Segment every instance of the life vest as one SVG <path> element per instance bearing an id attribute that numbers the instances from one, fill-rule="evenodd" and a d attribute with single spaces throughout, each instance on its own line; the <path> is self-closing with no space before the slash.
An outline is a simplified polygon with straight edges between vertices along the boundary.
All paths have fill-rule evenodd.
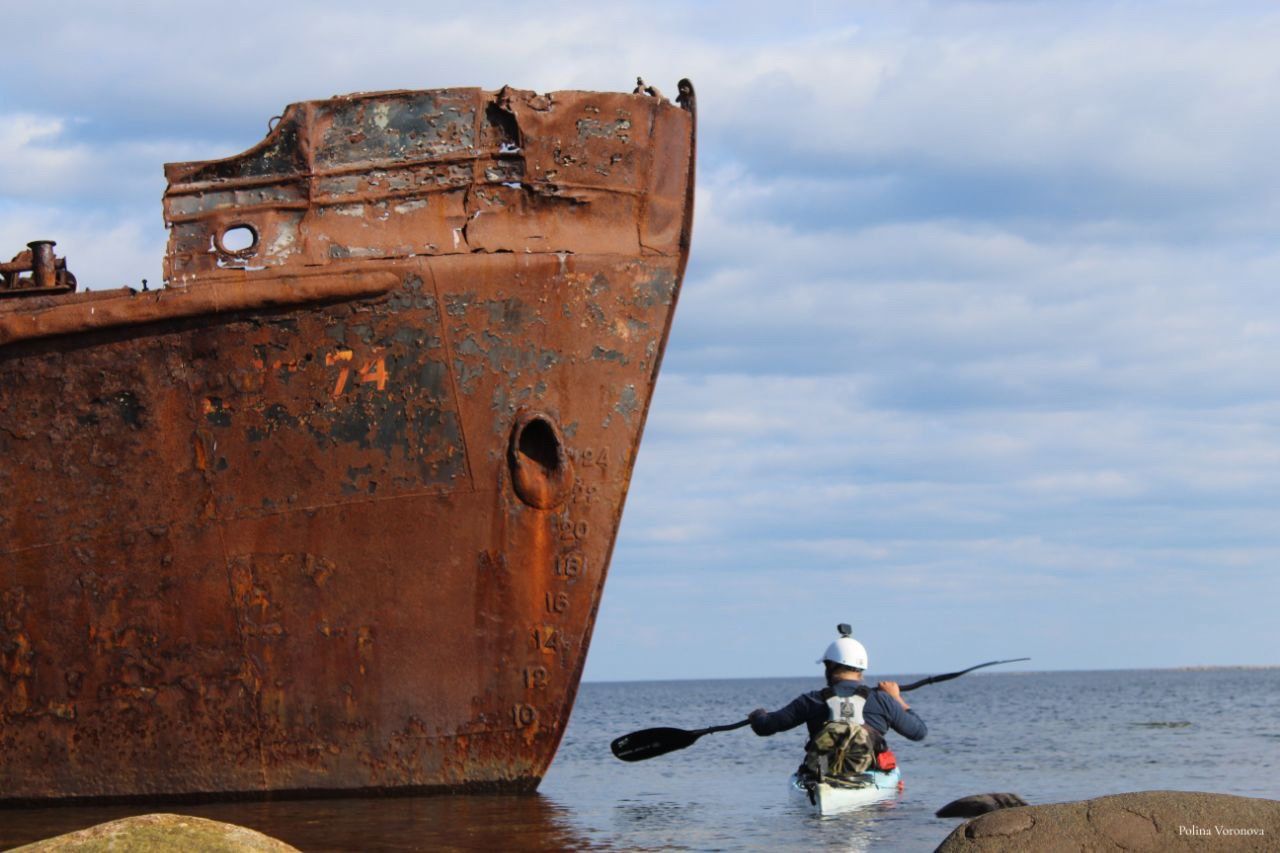
<path id="1" fill-rule="evenodd" d="M 838 682 L 835 686 L 826 688 L 822 693 L 828 709 L 828 719 L 806 746 L 806 756 L 803 767 L 810 776 L 823 779 L 849 778 L 866 772 L 875 762 L 875 744 L 874 731 L 864 723 L 863 711 L 869 691 L 865 686 L 852 682 Z"/>
<path id="2" fill-rule="evenodd" d="M 842 686 L 850 682 L 839 683 L 834 687 L 823 691 L 824 696 L 830 694 L 826 699 L 828 710 L 828 722 L 844 722 L 852 726 L 864 726 L 863 711 L 868 693 L 866 687 L 847 688 Z"/>

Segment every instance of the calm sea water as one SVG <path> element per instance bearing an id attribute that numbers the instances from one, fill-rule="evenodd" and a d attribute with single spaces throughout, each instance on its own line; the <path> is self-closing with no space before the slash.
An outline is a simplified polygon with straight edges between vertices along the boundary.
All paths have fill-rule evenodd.
<path id="1" fill-rule="evenodd" d="M 687 750 L 636 764 L 619 763 L 609 752 L 609 741 L 631 730 L 661 725 L 692 729 L 736 720 L 756 706 L 776 708 L 818 683 L 814 680 L 786 679 L 585 684 L 553 767 L 537 795 L 452 797 L 0 811 L 0 849 L 130 814 L 173 810 L 251 826 L 309 851 L 332 850 L 932 850 L 959 821 L 933 818 L 936 808 L 962 795 L 1013 790 L 1034 804 L 1148 789 L 1198 790 L 1280 799 L 1280 669 L 1261 670 L 1134 671 L 974 674 L 912 693 L 908 697 L 931 731 L 921 744 L 891 737 L 907 786 L 898 799 L 837 817 L 818 820 L 788 798 L 785 783 L 802 754 L 803 728 L 764 739 L 745 730 L 709 735 Z"/>

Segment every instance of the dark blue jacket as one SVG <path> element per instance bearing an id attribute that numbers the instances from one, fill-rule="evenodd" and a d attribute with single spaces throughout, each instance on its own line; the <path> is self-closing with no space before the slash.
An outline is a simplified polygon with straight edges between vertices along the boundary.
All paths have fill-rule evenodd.
<path id="1" fill-rule="evenodd" d="M 758 735 L 770 735 L 797 727 L 806 722 L 811 739 L 828 720 L 828 706 L 819 689 L 801 695 L 780 710 L 752 717 L 752 728 Z M 903 708 L 896 700 L 878 689 L 868 689 L 863 710 L 863 721 L 882 735 L 886 734 L 890 729 L 911 740 L 920 741 L 927 735 L 927 726 L 912 710 Z"/>

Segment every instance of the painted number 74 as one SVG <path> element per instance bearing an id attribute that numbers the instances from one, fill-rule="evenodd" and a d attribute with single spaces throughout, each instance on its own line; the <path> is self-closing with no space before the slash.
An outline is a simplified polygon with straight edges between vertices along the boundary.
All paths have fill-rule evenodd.
<path id="1" fill-rule="evenodd" d="M 354 356 L 352 350 L 345 349 L 325 355 L 326 366 L 339 366 L 339 374 L 331 396 L 336 400 L 345 391 L 350 380 Z M 374 384 L 379 391 L 385 390 L 388 378 L 384 357 L 380 356 L 364 361 L 356 372 L 356 384 Z"/>

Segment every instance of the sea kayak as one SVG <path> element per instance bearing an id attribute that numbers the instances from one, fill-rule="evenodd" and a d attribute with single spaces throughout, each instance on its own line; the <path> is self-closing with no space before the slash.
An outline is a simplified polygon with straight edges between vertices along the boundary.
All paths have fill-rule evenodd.
<path id="1" fill-rule="evenodd" d="M 836 814 L 865 805 L 893 798 L 902 788 L 901 776 L 897 767 L 886 772 L 872 771 L 862 774 L 850 781 L 825 781 L 811 787 L 802 782 L 795 773 L 790 777 L 789 786 L 793 796 L 802 801 L 816 814 L 823 816 Z"/>

